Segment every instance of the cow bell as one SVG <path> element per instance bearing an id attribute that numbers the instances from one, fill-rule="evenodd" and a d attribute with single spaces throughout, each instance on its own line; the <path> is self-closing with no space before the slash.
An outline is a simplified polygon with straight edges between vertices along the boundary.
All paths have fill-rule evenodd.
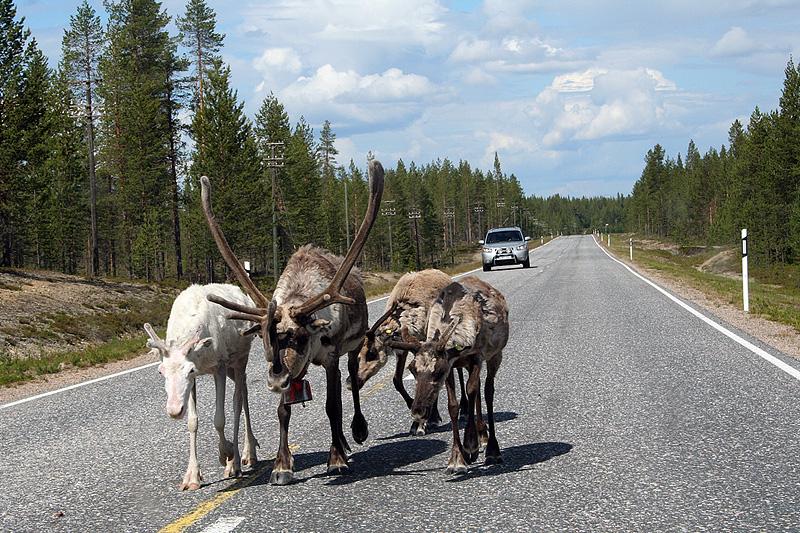
<path id="1" fill-rule="evenodd" d="M 290 405 L 298 403 L 304 403 L 313 399 L 309 381 L 305 379 L 295 379 L 290 382 L 289 388 L 282 392 L 284 405 Z"/>

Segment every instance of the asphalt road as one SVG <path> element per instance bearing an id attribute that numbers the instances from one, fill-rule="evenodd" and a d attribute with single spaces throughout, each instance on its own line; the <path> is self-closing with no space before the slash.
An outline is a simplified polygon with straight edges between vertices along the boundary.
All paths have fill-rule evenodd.
<path id="1" fill-rule="evenodd" d="M 240 480 L 221 480 L 212 421 L 213 379 L 198 383 L 200 465 L 208 484 L 192 494 L 176 490 L 187 461 L 186 424 L 166 417 L 162 381 L 154 367 L 0 410 L 0 531 L 156 531 L 167 525 L 188 526 L 187 531 L 291 531 L 634 530 L 643 531 L 800 530 L 800 382 L 705 324 L 609 259 L 588 236 L 560 238 L 532 253 L 532 269 L 511 268 L 478 274 L 504 292 L 510 307 L 511 333 L 497 381 L 498 436 L 505 464 L 488 467 L 473 465 L 467 475 L 456 479 L 444 473 L 451 441 L 448 428 L 418 439 L 406 436 L 410 421 L 403 402 L 390 384 L 390 364 L 365 388 L 363 408 L 371 429 L 367 443 L 358 447 L 349 436 L 350 397 L 344 396 L 346 433 L 353 449 L 351 476 L 327 477 L 324 468 L 331 438 L 324 408 L 324 373 L 317 367 L 309 373 L 316 400 L 293 411 L 289 441 L 295 446 L 296 483 L 287 487 L 269 486 L 269 459 L 277 448 L 276 397 L 266 390 L 259 344 L 250 362 L 250 397 L 261 462 L 253 475 Z M 797 362 L 739 332 L 744 337 L 797 368 Z M 385 301 L 371 304 L 370 315 L 380 316 Z"/>

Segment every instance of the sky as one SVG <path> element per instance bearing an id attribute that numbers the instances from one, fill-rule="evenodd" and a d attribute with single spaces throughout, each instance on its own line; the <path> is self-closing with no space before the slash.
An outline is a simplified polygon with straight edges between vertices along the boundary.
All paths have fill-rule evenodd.
<path id="1" fill-rule="evenodd" d="M 787 60 L 800 54 L 800 0 L 680 0 L 653 2 L 612 0 L 563 0 L 556 2 L 525 0 L 206 0 L 217 13 L 218 30 L 226 34 L 223 58 L 231 67 L 233 83 L 251 118 L 270 91 L 284 103 L 294 124 L 302 114 L 318 133 L 323 120 L 330 120 L 337 137 L 340 164 L 352 159 L 362 167 L 370 150 L 388 167 L 400 160 L 424 163 L 440 158 L 469 161 L 473 166 L 490 169 L 496 151 L 505 173 L 515 173 L 527 194 L 583 196 L 627 194 L 641 173 L 645 152 L 659 142 L 673 158 L 693 138 L 701 152 L 726 143 L 729 126 L 737 118 L 745 123 L 756 105 L 766 111 L 777 107 Z M 81 0 L 16 0 L 19 12 L 54 66 L 59 60 L 62 32 Z M 173 19 L 184 12 L 185 0 L 163 0 L 162 5 Z M 89 0 L 102 15 L 102 0 Z"/>

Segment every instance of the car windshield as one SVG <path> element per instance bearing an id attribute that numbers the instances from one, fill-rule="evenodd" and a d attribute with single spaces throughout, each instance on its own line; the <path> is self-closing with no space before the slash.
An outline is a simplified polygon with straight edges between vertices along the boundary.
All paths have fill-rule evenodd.
<path id="1" fill-rule="evenodd" d="M 523 241 L 522 235 L 519 231 L 513 230 L 507 230 L 505 231 L 500 231 L 492 232 L 487 235 L 486 242 L 488 244 L 507 242 Z"/>

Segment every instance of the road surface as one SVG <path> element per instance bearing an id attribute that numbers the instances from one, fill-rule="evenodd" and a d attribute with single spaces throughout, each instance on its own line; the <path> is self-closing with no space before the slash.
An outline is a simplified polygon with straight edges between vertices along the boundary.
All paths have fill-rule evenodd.
<path id="1" fill-rule="evenodd" d="M 606 256 L 590 236 L 562 237 L 532 253 L 530 270 L 513 267 L 477 274 L 504 292 L 510 307 L 511 334 L 497 381 L 498 436 L 505 463 L 497 466 L 473 465 L 467 475 L 456 479 L 444 473 L 451 441 L 448 427 L 420 439 L 406 436 L 411 419 L 390 382 L 391 363 L 364 390 L 363 408 L 371 429 L 367 443 L 357 446 L 349 436 L 350 397 L 344 396 L 346 433 L 353 449 L 351 476 L 327 477 L 324 472 L 331 435 L 324 411 L 324 373 L 317 367 L 309 372 L 316 400 L 293 410 L 290 439 L 295 449 L 296 484 L 286 487 L 269 486 L 269 459 L 277 448 L 276 396 L 266 390 L 260 343 L 254 343 L 250 366 L 250 399 L 261 460 L 254 474 L 241 480 L 221 480 L 212 421 L 213 379 L 198 382 L 200 464 L 208 485 L 193 493 L 175 490 L 187 465 L 186 423 L 168 419 L 161 379 L 153 367 L 0 410 L 0 531 L 206 531 L 523 531 L 800 530 L 800 381 L 704 323 Z M 740 335 L 798 369 L 798 363 L 738 331 Z M 372 318 L 381 315 L 385 299 L 369 305 Z"/>

